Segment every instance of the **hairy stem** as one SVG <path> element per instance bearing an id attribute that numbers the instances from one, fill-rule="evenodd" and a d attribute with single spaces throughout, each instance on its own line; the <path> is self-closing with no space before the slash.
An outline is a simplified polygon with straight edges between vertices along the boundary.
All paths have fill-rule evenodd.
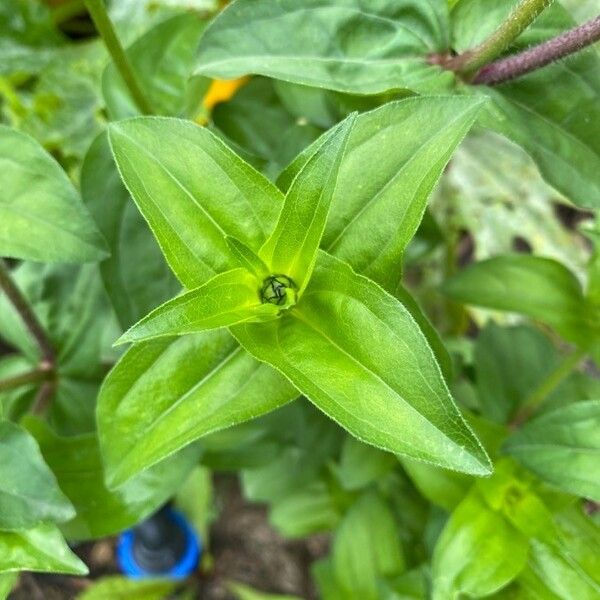
<path id="1" fill-rule="evenodd" d="M 4 261 L 0 258 L 0 288 L 4 292 L 19 314 L 27 328 L 34 338 L 40 350 L 45 369 L 53 367 L 55 362 L 55 352 L 45 331 L 27 300 L 21 292 L 14 282 L 9 270 Z"/>
<path id="2" fill-rule="evenodd" d="M 85 4 L 97 30 L 109 52 L 135 103 L 143 114 L 152 114 L 153 110 L 142 90 L 127 57 L 122 45 L 118 39 L 105 7 L 103 0 L 85 0 Z"/>
<path id="3" fill-rule="evenodd" d="M 533 392 L 526 398 L 517 414 L 513 420 L 512 425 L 517 428 L 530 417 L 543 403 L 547 398 L 574 370 L 581 362 L 588 352 L 582 349 L 578 349 L 565 358 Z"/>
<path id="4" fill-rule="evenodd" d="M 447 68 L 460 73 L 468 77 L 500 55 L 537 17 L 541 12 L 551 4 L 553 0 L 521 0 L 508 17 L 491 35 L 478 46 L 459 55 L 447 62 Z"/>
<path id="5" fill-rule="evenodd" d="M 4 392 L 10 390 L 29 384 L 47 380 L 49 376 L 50 372 L 48 369 L 37 368 L 27 372 L 0 380 L 0 392 Z"/>
<path id="6" fill-rule="evenodd" d="M 547 65 L 573 53 L 577 52 L 590 45 L 600 40 L 600 16 L 591 20 L 539 45 L 512 56 L 494 62 L 483 67 L 472 81 L 477 84 L 495 85 L 511 80 Z"/>

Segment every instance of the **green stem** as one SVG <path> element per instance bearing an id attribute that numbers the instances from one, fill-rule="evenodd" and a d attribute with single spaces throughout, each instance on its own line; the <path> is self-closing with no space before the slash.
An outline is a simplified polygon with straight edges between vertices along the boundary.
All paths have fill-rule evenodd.
<path id="1" fill-rule="evenodd" d="M 0 290 L 3 290 L 6 295 L 17 311 L 25 325 L 32 335 L 39 346 L 44 364 L 51 368 L 55 365 L 55 352 L 45 331 L 29 303 L 14 282 L 10 272 L 4 261 L 0 258 Z"/>
<path id="2" fill-rule="evenodd" d="M 32 383 L 36 383 L 41 381 L 45 381 L 49 378 L 50 371 L 47 369 L 38 368 L 15 376 L 0 380 L 0 392 L 4 392 L 13 389 Z"/>
<path id="3" fill-rule="evenodd" d="M 580 363 L 587 353 L 585 349 L 578 349 L 565 358 L 533 392 L 526 398 L 512 423 L 515 427 L 520 425 L 528 419 L 543 404 L 546 399 L 573 371 Z"/>
<path id="4" fill-rule="evenodd" d="M 537 17 L 541 12 L 551 4 L 553 0 L 521 0 L 508 17 L 489 37 L 476 47 L 452 59 L 447 63 L 447 67 L 464 75 L 471 76 L 482 67 L 498 57 Z"/>
<path id="5" fill-rule="evenodd" d="M 153 112 L 149 102 L 143 92 L 121 44 L 116 35 L 115 31 L 106 11 L 103 0 L 85 0 L 85 4 L 88 10 L 98 32 L 102 38 L 113 60 L 131 95 L 140 110 L 144 114 L 152 114 Z"/>

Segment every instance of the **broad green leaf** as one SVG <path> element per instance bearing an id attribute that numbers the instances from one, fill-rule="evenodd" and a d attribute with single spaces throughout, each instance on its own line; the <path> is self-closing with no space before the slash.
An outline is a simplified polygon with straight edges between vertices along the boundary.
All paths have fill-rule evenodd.
<path id="1" fill-rule="evenodd" d="M 75 515 L 73 506 L 59 488 L 55 477 L 43 458 L 37 443 L 26 431 L 11 422 L 3 421 L 0 425 L 0 530 L 17 530 L 30 528 L 44 521 L 67 521 Z"/>
<path id="2" fill-rule="evenodd" d="M 192 115 L 199 109 L 201 92 L 208 87 L 208 80 L 198 81 L 190 78 L 199 40 L 205 25 L 198 15 L 187 12 L 162 22 L 148 31 L 127 49 L 127 56 L 138 79 L 140 86 L 156 114 L 178 116 L 189 110 Z M 115 65 L 111 62 L 106 68 L 102 77 L 102 92 L 112 121 L 138 115 L 139 111 Z M 196 106 L 190 106 L 190 101 L 195 101 Z"/>
<path id="3" fill-rule="evenodd" d="M 177 294 L 181 287 L 166 263 L 150 230 L 121 181 L 109 147 L 107 134 L 103 133 L 97 137 L 86 154 L 81 170 L 81 191 L 83 199 L 98 225 L 110 248 L 111 256 L 100 263 L 100 270 L 105 287 L 122 327 L 127 328 L 140 319 L 158 305 Z"/>
<path id="4" fill-rule="evenodd" d="M 572 272 L 556 261 L 540 257 L 525 255 L 505 255 L 471 265 L 444 283 L 443 292 L 453 299 L 463 303 L 476 305 L 499 310 L 521 313 L 552 326 L 567 340 L 583 343 L 595 334 L 593 324 L 589 322 L 588 311 L 580 284 Z"/>
<path id="5" fill-rule="evenodd" d="M 388 291 L 393 293 L 400 280 L 402 255 L 421 222 L 429 196 L 454 151 L 473 124 L 482 106 L 477 100 L 454 97 L 418 97 L 394 102 L 359 116 L 351 134 L 342 164 L 321 248 L 347 262 L 357 271 L 373 279 Z M 279 188 L 287 190 L 296 174 L 320 146 L 326 142 L 332 132 L 327 132 L 288 166 L 278 179 Z"/>
<path id="6" fill-rule="evenodd" d="M 259 360 L 267 362 L 279 370 L 320 409 L 359 439 L 386 450 L 456 470 L 478 475 L 490 474 L 489 459 L 460 414 L 446 386 L 432 351 L 418 326 L 404 306 L 368 279 L 354 273 L 346 264 L 321 252 L 311 281 L 299 304 L 277 320 L 269 323 L 240 325 L 232 329 L 239 342 Z"/>
<path id="7" fill-rule="evenodd" d="M 0 573 L 24 570 L 28 571 L 54 573 L 62 573 L 76 575 L 85 575 L 89 572 L 86 566 L 69 548 L 56 526 L 48 523 L 39 525 L 34 528 L 12 532 L 0 531 Z"/>
<path id="8" fill-rule="evenodd" d="M 42 421 L 29 417 L 24 424 L 39 443 L 44 459 L 53 471 L 61 488 L 74 506 L 77 514 L 69 521 L 61 525 L 61 530 L 70 539 L 84 540 L 112 535 L 136 524 L 164 504 L 182 484 L 198 460 L 199 448 L 191 446 L 144 472 L 115 491 L 109 491 L 105 486 L 102 460 L 96 434 L 86 434 L 66 436 L 58 436 Z"/>
<path id="9" fill-rule="evenodd" d="M 446 600 L 464 595 L 479 598 L 489 595 L 497 591 L 514 579 L 525 566 L 527 561 L 528 545 L 527 537 L 517 530 L 502 514 L 491 509 L 482 498 L 478 490 L 474 490 L 458 506 L 452 514 L 437 542 L 432 561 L 433 593 L 434 600 Z"/>
<path id="10" fill-rule="evenodd" d="M 111 147 L 124 182 L 153 231 L 170 266 L 183 285 L 191 289 L 203 284 L 214 275 L 238 266 L 227 246 L 225 234 L 235 237 L 256 251 L 270 234 L 283 199 L 282 194 L 262 176 L 245 163 L 211 132 L 190 122 L 180 120 L 154 117 L 139 118 L 111 124 L 109 132 Z"/>
<path id="11" fill-rule="evenodd" d="M 242 267 L 218 274 L 206 283 L 169 301 L 157 308 L 122 335 L 116 343 L 137 342 L 155 338 L 193 333 L 225 327 L 245 322 L 255 322 L 277 317 L 278 308 L 273 304 L 263 303 L 260 296 L 261 281 Z"/>
<path id="12" fill-rule="evenodd" d="M 256 3 L 251 0 L 238 0 L 218 15 L 205 32 L 199 48 L 196 73 L 228 79 L 251 73 L 311 86 L 359 94 L 371 94 L 399 88 L 415 91 L 433 91 L 449 86 L 453 75 L 427 63 L 427 55 L 448 49 L 448 19 L 446 2 L 442 0 L 382 0 L 375 3 L 365 0 L 306 0 L 300 5 L 293 0 Z"/>
<path id="13" fill-rule="evenodd" d="M 378 579 L 401 574 L 406 569 L 399 538 L 396 533 L 397 525 L 389 506 L 374 492 L 368 492 L 360 497 L 349 510 L 336 532 L 332 548 L 332 558 L 333 574 L 338 584 L 348 598 L 359 598 L 367 600 L 378 600 L 377 585 Z"/>
<path id="14" fill-rule="evenodd" d="M 523 147 L 533 157 L 545 180 L 577 205 L 594 208 L 600 207 L 600 131 L 598 127 L 600 112 L 600 58 L 594 48 L 588 48 L 511 82 L 491 88 L 479 87 L 476 92 L 488 95 L 494 101 L 482 117 L 481 124 L 507 137 Z M 514 44 L 512 51 L 527 48 L 558 35 L 573 26 L 573 20 L 558 3 L 553 3 Z M 479 0 L 478 4 L 486 11 L 489 7 L 487 2 Z"/>
<path id="15" fill-rule="evenodd" d="M 82 593 L 77 596 L 77 600 L 165 600 L 171 597 L 178 585 L 178 581 L 161 579 L 137 580 L 132 579 L 122 576 L 109 576 L 98 579 Z"/>
<path id="16" fill-rule="evenodd" d="M 598 454 L 600 447 L 600 433 L 598 427 L 600 416 L 600 401 L 577 402 L 577 403 L 548 412 L 527 423 L 507 440 L 503 449 L 545 481 L 566 491 L 600 502 L 600 473 L 598 469 Z"/>
<path id="17" fill-rule="evenodd" d="M 274 409 L 297 397 L 297 391 L 269 366 L 259 364 L 242 350 L 224 329 L 172 339 L 159 340 L 134 346 L 124 355 L 106 379 L 100 393 L 97 413 L 100 443 L 105 463 L 108 485 L 114 487 L 204 435 L 256 417 Z"/>
<path id="18" fill-rule="evenodd" d="M 106 257 L 105 243 L 69 179 L 57 162 L 31 137 L 0 124 L 0 255 L 43 262 L 90 262 Z"/>
<path id="19" fill-rule="evenodd" d="M 36 391 L 38 386 L 34 383 L 27 385 L 23 385 L 14 389 L 0 392 L 0 422 L 4 419 L 17 422 L 26 411 L 34 400 Z M 23 356 L 19 354 L 8 354 L 0 358 L 0 380 L 19 375 L 32 370 L 36 367 L 35 362 L 31 362 Z"/>
<path id="20" fill-rule="evenodd" d="M 272 273 L 281 273 L 291 278 L 298 287 L 300 294 L 304 291 L 311 275 L 327 220 L 331 203 L 337 184 L 340 166 L 349 135 L 356 121 L 356 115 L 353 114 L 336 127 L 327 140 L 304 165 L 290 185 L 275 229 L 260 250 L 260 256 L 270 267 Z"/>

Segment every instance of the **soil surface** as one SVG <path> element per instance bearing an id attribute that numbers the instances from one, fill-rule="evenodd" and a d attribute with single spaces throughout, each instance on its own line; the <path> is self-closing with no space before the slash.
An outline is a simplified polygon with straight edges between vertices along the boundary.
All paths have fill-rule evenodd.
<path id="1" fill-rule="evenodd" d="M 295 595 L 307 600 L 316 600 L 317 596 L 310 575 L 311 562 L 327 554 L 329 541 L 327 536 L 315 536 L 297 541 L 285 540 L 268 523 L 266 507 L 249 503 L 241 496 L 236 478 L 228 476 L 216 476 L 215 487 L 219 515 L 211 527 L 210 552 L 214 566 L 209 573 L 198 573 L 190 583 L 195 592 L 195 597 L 204 600 L 235 600 L 225 585 L 229 580 L 244 583 L 264 592 Z M 24 573 L 17 587 L 10 596 L 8 600 L 73 600 L 97 578 L 118 573 L 114 556 L 115 538 L 78 545 L 74 550 L 90 568 L 90 574 L 87 578 Z"/>

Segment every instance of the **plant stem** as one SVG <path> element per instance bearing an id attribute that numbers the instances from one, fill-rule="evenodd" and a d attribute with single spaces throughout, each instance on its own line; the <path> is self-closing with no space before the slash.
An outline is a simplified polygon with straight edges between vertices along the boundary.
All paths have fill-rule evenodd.
<path id="1" fill-rule="evenodd" d="M 29 384 L 47 380 L 49 376 L 50 371 L 47 369 L 38 368 L 24 373 L 1 380 L 0 381 L 0 392 L 4 392 L 9 390 Z"/>
<path id="2" fill-rule="evenodd" d="M 55 352 L 44 329 L 38 319 L 28 302 L 14 282 L 9 270 L 4 261 L 0 258 L 0 286 L 19 314 L 24 323 L 38 344 L 42 357 L 45 369 L 52 368 L 55 362 Z"/>
<path id="3" fill-rule="evenodd" d="M 104 42 L 113 60 L 131 95 L 140 110 L 144 114 L 153 114 L 152 108 L 141 88 L 124 50 L 116 34 L 105 7 L 103 0 L 85 0 L 85 4 L 97 30 Z"/>
<path id="4" fill-rule="evenodd" d="M 554 0 L 521 0 L 508 17 L 489 37 L 476 47 L 448 61 L 446 67 L 454 71 L 459 72 L 468 77 L 500 55 L 537 17 Z"/>
<path id="5" fill-rule="evenodd" d="M 543 403 L 546 399 L 573 371 L 580 363 L 587 353 L 585 349 L 578 349 L 563 360 L 535 390 L 526 398 L 517 414 L 513 420 L 512 425 L 516 428 L 529 418 Z"/>
<path id="6" fill-rule="evenodd" d="M 539 45 L 512 56 L 496 61 L 483 67 L 472 81 L 477 84 L 496 85 L 513 79 L 540 68 L 578 51 L 600 40 L 600 16 L 591 20 Z"/>

